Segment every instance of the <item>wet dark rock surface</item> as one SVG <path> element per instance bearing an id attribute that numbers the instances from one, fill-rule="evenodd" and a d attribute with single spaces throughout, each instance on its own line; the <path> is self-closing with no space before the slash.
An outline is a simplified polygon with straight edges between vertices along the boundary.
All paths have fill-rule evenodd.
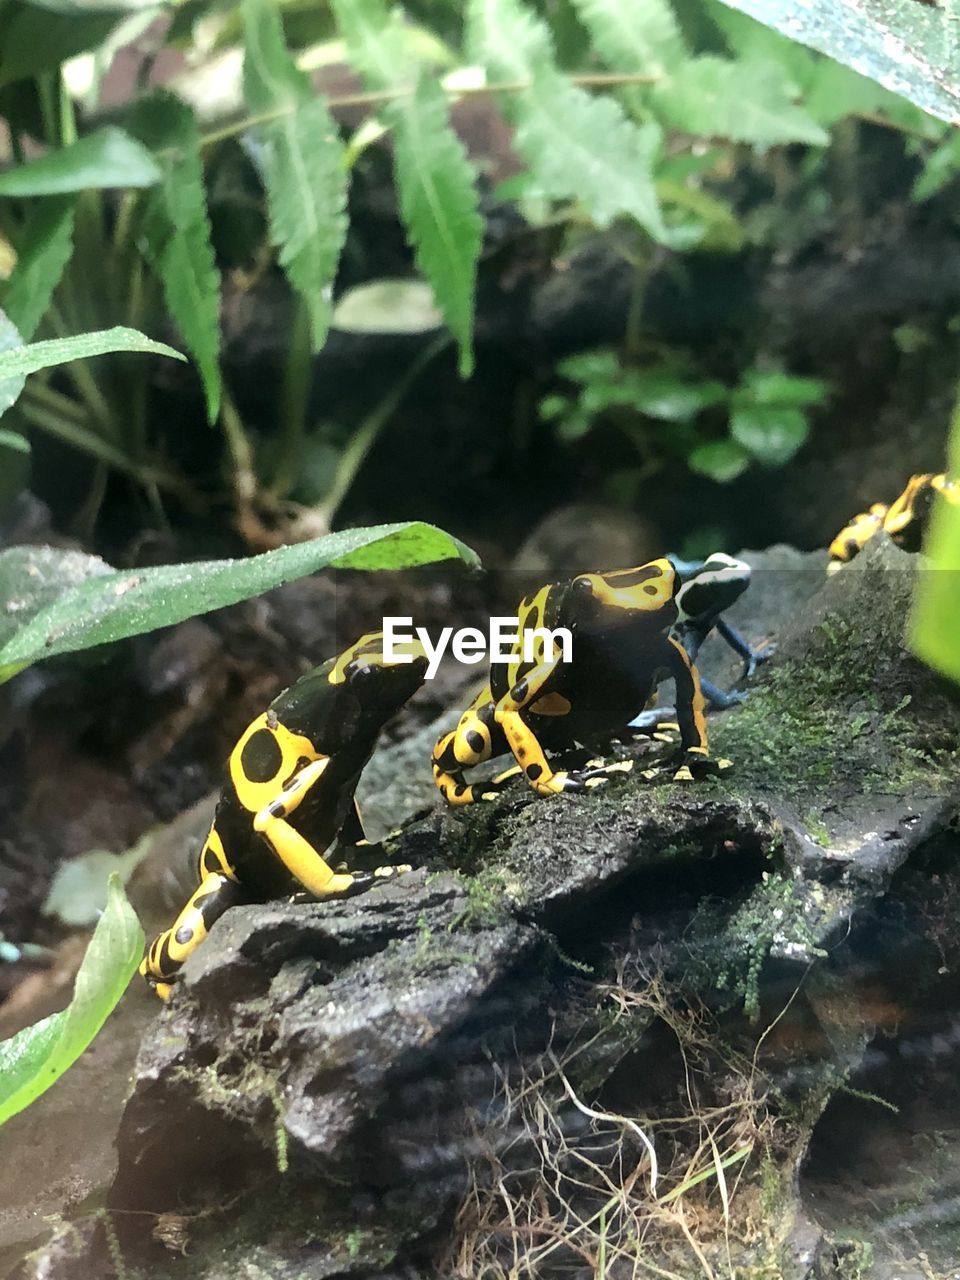
<path id="1" fill-rule="evenodd" d="M 654 1135 L 661 1166 L 660 1201 L 648 1199 L 646 1150 L 624 1120 L 618 1168 L 643 1212 L 645 1258 L 683 1279 L 704 1272 L 668 1208 L 692 1169 L 708 1171 L 681 1197 L 702 1254 L 782 1280 L 845 1277 L 843 1231 L 871 1230 L 858 1207 L 856 1150 L 867 1151 L 877 1093 L 908 1101 L 905 1077 L 923 1061 L 933 1097 L 960 1058 L 949 1010 L 960 1006 L 956 912 L 960 897 L 960 711 L 955 695 L 905 652 L 900 635 L 917 562 L 879 542 L 824 586 L 821 558 L 763 552 L 739 622 L 753 641 L 775 636 L 780 646 L 747 703 L 712 720 L 714 748 L 737 765 L 720 779 L 680 784 L 630 776 L 588 795 L 543 801 L 518 784 L 493 804 L 414 815 L 387 843 L 390 859 L 417 869 L 358 898 L 324 904 L 261 904 L 230 910 L 187 964 L 175 997 L 146 1030 L 119 1130 L 117 1173 L 106 1199 L 116 1250 L 130 1274 L 205 1279 L 472 1275 L 500 1249 L 530 1248 L 540 1226 L 516 1224 L 520 1198 L 497 1220 L 483 1186 L 512 1188 L 549 1156 L 542 1138 L 517 1133 L 532 1122 L 528 1099 L 541 1096 L 562 1140 L 601 1160 L 603 1117 L 633 1117 Z M 61 1280 L 115 1275 L 100 1228 L 40 1250 L 12 1274 Z M 927 1252 L 935 1276 L 950 1274 L 935 1215 L 906 1215 L 894 1186 L 874 1255 Z M 665 1119 L 682 1096 L 730 1158 L 733 1231 L 726 1240 L 709 1143 L 695 1163 Z M 400 758 L 423 773 L 435 722 L 379 755 L 372 774 L 394 781 Z M 586 1234 L 531 1274 L 594 1274 Z M 956 1127 L 940 1136 L 945 1171 L 959 1167 Z M 594 1221 L 598 1201 L 572 1191 L 582 1221 Z M 852 1161 L 844 1173 L 830 1145 L 838 1140 Z M 888 1052 L 891 1035 L 914 1048 Z"/>

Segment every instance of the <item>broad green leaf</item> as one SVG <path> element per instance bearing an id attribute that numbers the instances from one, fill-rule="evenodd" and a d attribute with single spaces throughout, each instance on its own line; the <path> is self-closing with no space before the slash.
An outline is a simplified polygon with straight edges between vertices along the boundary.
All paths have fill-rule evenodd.
<path id="1" fill-rule="evenodd" d="M 43 915 L 56 916 L 63 924 L 73 928 L 83 928 L 94 924 L 105 909 L 109 898 L 111 880 L 115 878 L 126 885 L 135 869 L 150 851 L 156 834 L 155 828 L 145 833 L 132 847 L 120 853 L 99 849 L 93 849 L 61 863 L 54 875 L 42 907 Z"/>
<path id="2" fill-rule="evenodd" d="M 157 163 L 144 147 L 122 130 L 114 126 L 105 126 L 67 146 L 50 152 L 0 174 L 0 196 L 61 195 L 93 188 L 132 187 L 149 187 L 159 180 L 161 172 Z"/>
<path id="3" fill-rule="evenodd" d="M 112 567 L 98 557 L 78 551 L 46 546 L 15 546 L 0 552 L 0 644 L 5 643 L 37 613 L 63 594 L 91 576 L 111 574 Z"/>
<path id="4" fill-rule="evenodd" d="M 932 667 L 960 684 L 960 505 L 941 501 L 935 503 L 924 548 L 929 564 L 920 574 L 910 625 L 910 644 L 915 653 Z M 960 480 L 960 401 L 953 413 L 947 475 Z"/>
<path id="5" fill-rule="evenodd" d="M 331 327 L 347 332 L 378 333 L 421 333 L 438 328 L 444 322 L 431 289 L 424 281 L 413 279 L 385 279 L 368 282 L 346 291 L 338 300 L 334 309 Z"/>
<path id="6" fill-rule="evenodd" d="M 776 370 L 754 370 L 748 371 L 741 383 L 742 391 L 738 393 L 738 397 L 757 405 L 781 405 L 790 406 L 817 405 L 823 402 L 827 389 L 826 383 L 819 379 L 795 376 Z"/>
<path id="7" fill-rule="evenodd" d="M 807 418 L 802 410 L 782 405 L 742 405 L 733 407 L 730 418 L 730 431 L 733 438 L 759 461 L 767 465 L 781 465 L 790 459 L 804 443 L 809 433 Z"/>
<path id="8" fill-rule="evenodd" d="M 2 39 L 0 43 L 0 87 L 48 71 L 53 71 L 76 54 L 98 47 L 122 19 L 123 15 L 116 11 L 85 16 L 54 14 L 15 0 L 4 6 L 2 16 Z"/>
<path id="9" fill-rule="evenodd" d="M 140 924 L 116 877 L 109 885 L 107 904 L 97 925 L 77 975 L 73 998 L 67 1009 L 26 1028 L 0 1044 L 0 1125 L 51 1087 L 89 1045 L 119 1001 L 139 963 L 145 940 Z"/>
<path id="10" fill-rule="evenodd" d="M 724 401 L 728 394 L 727 389 L 722 383 L 714 381 L 689 381 L 680 376 L 666 372 L 661 373 L 632 371 L 632 375 L 626 383 L 633 392 L 635 405 L 640 412 L 658 419 L 674 422 L 689 422 L 706 408 Z"/>
<path id="11" fill-rule="evenodd" d="M 450 123 L 447 96 L 434 77 L 419 73 L 408 54 L 401 24 L 389 16 L 384 0 L 334 0 L 333 7 L 352 59 L 373 89 L 393 89 L 400 96 L 384 106 L 383 117 L 392 128 L 396 175 L 401 215 L 420 270 L 428 281 L 460 348 L 460 373 L 466 378 L 473 366 L 472 340 L 477 264 L 482 243 L 483 225 L 479 214 L 475 171 Z"/>
<path id="12" fill-rule="evenodd" d="M 4 414 L 18 398 L 24 386 L 26 374 L 14 372 L 6 373 L 1 365 L 7 353 L 23 347 L 23 339 L 18 329 L 2 310 L 0 312 L 0 417 Z"/>
<path id="13" fill-rule="evenodd" d="M 257 114 L 276 114 L 278 118 L 260 123 L 251 132 L 253 143 L 250 150 L 266 187 L 272 242 L 293 288 L 303 296 L 309 309 L 313 347 L 319 350 L 325 339 L 331 315 L 330 295 L 346 231 L 346 173 L 343 147 L 334 121 L 321 97 L 315 95 L 308 78 L 297 69 L 284 44 L 279 11 L 273 0 L 244 0 L 245 48 L 244 73 L 245 94 L 250 108 Z"/>
<path id="14" fill-rule="evenodd" d="M 669 78 L 651 89 L 651 101 L 662 120 L 668 125 L 694 135 L 722 137 L 763 147 L 792 142 L 826 145 L 830 136 L 808 113 L 791 99 L 790 88 L 777 65 L 768 61 L 740 62 L 706 55 L 688 61 L 679 66 Z"/>
<path id="15" fill-rule="evenodd" d="M 750 455 L 733 439 L 706 442 L 692 450 L 688 458 L 688 462 L 691 469 L 721 483 L 727 483 L 741 475 L 750 464 Z"/>
<path id="16" fill-rule="evenodd" d="M 185 360 L 184 356 L 170 347 L 148 338 L 137 330 L 118 326 L 111 329 L 12 347 L 0 351 L 0 387 L 6 379 L 23 378 L 41 369 L 113 352 L 141 352 L 165 355 L 180 360 Z"/>
<path id="17" fill-rule="evenodd" d="M 660 142 L 660 130 L 653 125 L 635 126 L 611 97 L 593 97 L 556 70 L 548 29 L 516 0 L 470 0 L 469 27 L 472 57 L 486 67 L 491 80 L 530 86 L 503 96 L 502 105 L 516 126 L 514 146 L 528 163 L 538 184 L 550 199 L 580 201 L 598 227 L 605 226 L 622 213 L 634 217 L 654 238 L 668 242 L 670 234 L 664 224 L 654 188 L 653 169 Z"/>
<path id="18" fill-rule="evenodd" d="M 475 567 L 479 563 L 474 552 L 443 531 L 420 521 L 341 531 L 307 542 L 289 545 L 247 559 L 198 562 L 145 568 L 94 577 L 69 590 L 37 614 L 0 649 L 0 679 L 7 678 L 26 665 L 57 654 L 76 651 L 154 630 L 254 596 L 325 567 L 373 570 L 404 568 L 458 558 Z"/>
<path id="19" fill-rule="evenodd" d="M 730 7 L 751 16 L 791 38 L 820 51 L 881 84 L 930 113 L 952 123 L 960 123 L 960 90 L 956 73 L 960 35 L 953 5 L 927 5 L 915 0 L 803 0 L 723 0 Z"/>
<path id="20" fill-rule="evenodd" d="M 149 196 L 145 219 L 146 249 L 162 283 L 167 305 L 199 370 L 205 391 L 208 419 L 214 423 L 220 411 L 221 385 L 219 362 L 220 332 L 219 322 L 220 280 L 213 251 L 200 154 L 200 136 L 192 110 L 170 94 L 158 94 L 139 103 L 130 125 L 132 132 L 157 155 L 163 176 Z"/>
<path id="21" fill-rule="evenodd" d="M 71 253 L 75 205 L 70 197 L 52 197 L 38 202 L 31 211 L 24 240 L 19 250 L 17 264 L 4 289 L 3 303 L 6 313 L 17 327 L 24 341 L 29 341 L 46 311 Z"/>
<path id="22" fill-rule="evenodd" d="M 599 54 L 610 67 L 627 72 L 647 73 L 656 78 L 663 76 L 687 57 L 684 42 L 674 12 L 667 0 L 573 0 L 574 7 L 591 36 Z"/>

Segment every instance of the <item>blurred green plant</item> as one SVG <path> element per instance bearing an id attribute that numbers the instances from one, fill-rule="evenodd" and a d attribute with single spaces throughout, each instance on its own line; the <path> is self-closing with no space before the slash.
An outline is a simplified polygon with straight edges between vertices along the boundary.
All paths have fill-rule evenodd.
<path id="1" fill-rule="evenodd" d="M 168 10 L 166 33 L 151 24 L 159 11 L 140 0 L 112 0 L 108 12 L 95 0 L 1 0 L 0 112 L 9 129 L 12 166 L 0 175 L 0 260 L 11 264 L 0 302 L 24 339 L 100 329 L 117 321 L 159 332 L 171 321 L 197 365 L 209 420 L 222 426 L 236 506 L 280 511 L 295 490 L 309 450 L 310 353 L 322 347 L 332 321 L 338 266 L 348 232 L 347 202 L 352 169 L 371 147 L 387 148 L 393 160 L 400 216 L 418 269 L 458 347 L 461 374 L 472 371 L 476 280 L 484 240 L 477 169 L 450 122 L 451 107 L 469 96 L 493 96 L 513 126 L 513 147 L 523 165 L 511 188 L 527 215 L 577 234 L 621 220 L 637 228 L 635 270 L 643 280 L 657 254 L 702 249 L 729 252 L 763 231 L 763 216 L 739 217 L 729 183 L 732 165 L 768 166 L 770 150 L 793 144 L 823 156 L 839 123 L 863 116 L 906 131 L 918 145 L 938 146 L 944 130 L 888 91 L 710 0 L 694 0 L 675 12 L 667 0 L 576 0 L 544 11 L 526 0 L 472 0 L 468 3 L 389 8 L 385 0 L 195 0 Z M 149 379 L 108 358 L 32 381 L 11 416 L 14 432 L 49 431 L 86 452 L 97 464 L 81 523 L 91 527 L 111 468 L 136 479 L 159 520 L 167 492 L 188 503 L 217 478 L 180 475 L 164 458 L 152 424 Z M 221 273 L 263 263 L 274 253 L 297 299 L 274 447 L 258 450 L 227 393 L 221 365 Z M 104 112 L 101 83 L 116 50 L 137 38 L 150 50 L 132 101 Z M 332 97 L 317 91 L 312 72 L 344 59 L 360 75 L 361 89 Z M 163 47 L 185 58 L 188 66 L 168 91 L 141 91 Z M 237 195 L 252 162 L 263 196 Z M 348 457 L 358 449 L 350 433 L 334 446 Z M 242 76 L 231 86 L 229 68 L 242 64 Z M 5 452 L 23 447 L 4 436 Z"/>
<path id="2" fill-rule="evenodd" d="M 139 963 L 144 948 L 144 933 L 116 875 L 110 877 L 107 900 L 76 977 L 74 996 L 66 1009 L 25 1028 L 0 1044 L 0 1125 L 18 1113 L 53 1085 L 89 1045 L 119 1001 Z"/>
<path id="3" fill-rule="evenodd" d="M 783 466 L 804 443 L 809 433 L 808 410 L 822 404 L 828 390 L 822 381 L 768 369 L 748 369 L 733 388 L 702 375 L 673 359 L 640 367 L 627 363 L 614 351 L 602 350 L 570 357 L 557 365 L 557 373 L 580 386 L 575 394 L 551 393 L 540 401 L 540 417 L 554 424 L 558 438 L 569 443 L 581 439 L 602 422 L 611 423 L 626 436 L 638 455 L 637 479 L 658 472 L 670 457 L 682 457 L 693 470 L 724 484 L 734 479 L 755 463 L 765 466 Z"/>

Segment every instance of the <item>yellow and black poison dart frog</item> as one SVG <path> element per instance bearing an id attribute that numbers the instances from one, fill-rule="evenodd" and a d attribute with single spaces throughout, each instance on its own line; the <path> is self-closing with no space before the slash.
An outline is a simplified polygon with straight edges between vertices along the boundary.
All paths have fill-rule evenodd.
<path id="1" fill-rule="evenodd" d="M 682 754 L 675 777 L 716 770 L 709 758 L 703 692 L 687 647 L 699 648 L 697 619 L 711 618 L 711 627 L 724 607 L 743 590 L 750 573 L 736 584 L 719 573 L 710 597 L 709 575 L 722 567 L 747 568 L 726 557 L 712 557 L 691 567 L 664 557 L 638 567 L 583 575 L 544 587 L 519 603 L 519 640 L 508 664 L 491 664 L 491 679 L 463 715 L 455 729 L 440 738 L 433 751 L 434 781 L 449 804 L 457 806 L 492 797 L 508 779 L 520 771 L 540 796 L 582 790 L 606 780 L 603 768 L 572 773 L 552 770 L 545 748 L 562 748 L 624 730 L 649 700 L 661 678 L 673 678 Z M 545 654 L 544 639 L 537 635 L 532 662 L 521 661 L 524 633 L 566 627 L 572 634 L 571 661 Z M 467 784 L 462 771 L 509 750 L 517 765 L 491 782 Z M 692 624 L 687 635 L 681 633 L 685 618 Z"/>
<path id="2" fill-rule="evenodd" d="M 925 473 L 912 476 L 900 496 L 890 505 L 875 503 L 865 512 L 857 514 L 836 536 L 830 544 L 828 572 L 835 572 L 841 565 L 853 559 L 873 536 L 883 531 L 903 550 L 913 553 L 918 552 L 921 548 L 933 503 L 939 496 L 954 505 L 960 505 L 960 482 L 947 480 L 946 475 Z"/>
<path id="3" fill-rule="evenodd" d="M 416 641 L 396 649 L 413 660 L 386 663 L 381 632 L 367 634 L 345 651 L 302 676 L 249 725 L 232 750 L 214 819 L 198 858 L 199 885 L 171 927 L 153 940 L 139 970 L 160 997 L 166 1000 L 186 958 L 204 940 L 214 921 L 233 904 L 279 897 L 301 889 L 318 898 L 353 894 L 406 868 L 393 866 L 353 872 L 333 870 L 348 850 L 366 842 L 353 794 L 361 772 L 371 754 L 380 730 L 423 683 L 427 667 L 426 654 Z"/>

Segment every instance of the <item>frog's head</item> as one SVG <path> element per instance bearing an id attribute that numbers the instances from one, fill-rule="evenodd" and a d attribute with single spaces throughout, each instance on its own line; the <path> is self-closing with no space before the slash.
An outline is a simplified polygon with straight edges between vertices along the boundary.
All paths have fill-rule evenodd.
<path id="1" fill-rule="evenodd" d="M 673 561 L 680 584 L 675 597 L 681 621 L 712 626 L 715 619 L 732 605 L 750 585 L 751 570 L 748 564 L 722 553 L 714 553 L 703 561 L 693 562 Z"/>
<path id="2" fill-rule="evenodd" d="M 578 599 L 592 606 L 593 610 L 608 612 L 612 615 L 621 610 L 626 614 L 659 612 L 671 605 L 679 582 L 673 564 L 665 557 L 640 566 L 599 573 L 584 573 L 572 579 L 571 585 Z"/>
<path id="3" fill-rule="evenodd" d="M 427 656 L 421 644 L 415 639 L 395 640 L 388 657 L 383 632 L 373 632 L 364 636 L 337 658 L 328 676 L 330 683 L 348 687 L 356 696 L 363 720 L 374 730 L 378 730 L 386 720 L 396 713 L 423 684 L 428 666 Z"/>

